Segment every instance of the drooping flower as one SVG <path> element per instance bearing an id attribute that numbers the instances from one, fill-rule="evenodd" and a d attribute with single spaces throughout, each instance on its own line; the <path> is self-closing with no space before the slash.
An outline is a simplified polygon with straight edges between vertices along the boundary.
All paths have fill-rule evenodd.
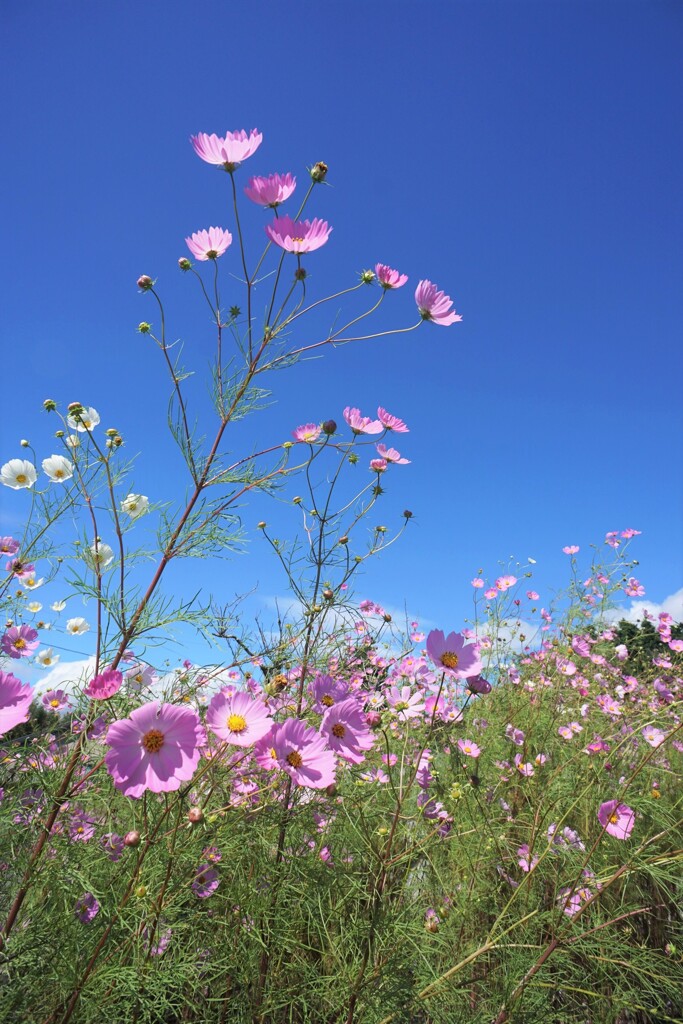
<path id="1" fill-rule="evenodd" d="M 148 512 L 149 508 L 149 499 L 145 496 L 130 493 L 121 501 L 121 508 L 123 512 L 130 516 L 131 519 L 136 519 Z"/>
<path id="2" fill-rule="evenodd" d="M 344 418 L 354 434 L 375 434 L 382 433 L 383 429 L 383 424 L 379 419 L 373 420 L 369 417 L 362 416 L 359 409 L 354 407 L 346 407 L 343 412 Z"/>
<path id="3" fill-rule="evenodd" d="M 253 154 L 261 144 L 263 136 L 255 128 L 249 135 L 243 130 L 226 133 L 225 137 L 219 137 L 215 134 L 199 133 L 190 140 L 197 155 L 206 162 L 222 167 L 227 171 L 233 171 L 242 162 Z"/>
<path id="4" fill-rule="evenodd" d="M 409 432 L 409 429 L 403 420 L 389 413 L 382 407 L 378 407 L 377 414 L 378 418 L 382 425 L 387 430 L 392 430 L 396 432 Z"/>
<path id="5" fill-rule="evenodd" d="M 377 262 L 375 267 L 375 271 L 378 280 L 383 289 L 388 290 L 397 289 L 401 287 L 408 281 L 408 276 L 388 266 Z"/>
<path id="6" fill-rule="evenodd" d="M 468 689 L 472 692 L 480 695 L 484 695 L 490 693 L 493 685 L 481 675 L 477 675 L 472 677 L 468 677 L 466 683 Z"/>
<path id="7" fill-rule="evenodd" d="M 207 724 L 213 733 L 220 739 L 241 747 L 249 747 L 269 732 L 273 724 L 268 707 L 261 698 L 252 696 L 244 691 L 240 691 L 230 694 L 221 691 L 214 696 L 208 708 L 206 718 Z"/>
<path id="8" fill-rule="evenodd" d="M 345 760 L 358 765 L 365 760 L 365 752 L 372 748 L 375 738 L 369 728 L 362 708 L 356 699 L 351 697 L 328 708 L 323 717 L 320 727 L 320 733 L 327 739 L 327 745 Z"/>
<path id="9" fill-rule="evenodd" d="M 42 465 L 43 470 L 52 482 L 62 483 L 69 479 L 73 476 L 74 468 L 73 463 L 64 456 L 58 455 L 54 455 L 43 460 Z"/>
<path id="10" fill-rule="evenodd" d="M 122 673 L 116 670 L 110 668 L 95 676 L 90 682 L 83 692 L 92 699 L 101 700 L 107 700 L 118 692 L 122 684 L 123 678 Z"/>
<path id="11" fill-rule="evenodd" d="M 191 886 L 193 891 L 198 898 L 207 898 L 215 891 L 219 884 L 220 879 L 216 870 L 209 864 L 204 863 L 198 866 L 196 873 Z"/>
<path id="12" fill-rule="evenodd" d="M 36 630 L 27 625 L 9 627 L 0 640 L 0 648 L 3 653 L 14 659 L 18 659 L 30 656 L 39 645 L 38 634 Z"/>
<path id="13" fill-rule="evenodd" d="M 277 219 L 271 224 L 266 226 L 265 230 L 271 241 L 286 251 L 298 254 L 302 254 L 316 250 L 326 243 L 332 230 L 326 221 L 316 218 L 311 221 L 306 220 L 294 222 L 289 216 L 284 216 Z"/>
<path id="14" fill-rule="evenodd" d="M 55 712 L 61 710 L 69 704 L 69 699 L 67 694 L 62 690 L 51 690 L 42 695 L 41 701 L 44 706 L 48 709 Z"/>
<path id="15" fill-rule="evenodd" d="M 376 444 L 376 448 L 380 457 L 390 463 L 401 465 L 410 464 L 410 460 L 403 458 L 397 450 L 393 448 L 388 448 L 382 443 Z"/>
<path id="16" fill-rule="evenodd" d="M 70 427 L 80 432 L 91 432 L 100 422 L 100 417 L 98 411 L 91 407 L 83 407 L 81 412 L 67 416 L 67 422 Z"/>
<path id="17" fill-rule="evenodd" d="M 170 792 L 178 789 L 181 783 L 192 778 L 200 757 L 200 747 L 206 739 L 199 719 L 193 709 L 153 701 L 134 710 L 129 718 L 113 723 L 108 729 L 106 742 L 111 748 L 104 760 L 116 786 L 125 796 L 139 798 L 146 789 L 155 792 Z"/>
<path id="18" fill-rule="evenodd" d="M 478 676 L 481 671 L 482 665 L 477 644 L 465 644 L 465 639 L 462 634 L 452 632 L 445 636 L 442 630 L 433 630 L 428 634 L 426 647 L 428 655 L 437 666 L 448 673 L 462 679 Z"/>
<path id="19" fill-rule="evenodd" d="M 74 908 L 74 914 L 81 923 L 90 924 L 100 911 L 100 905 L 98 901 L 92 893 L 86 891 L 77 901 Z"/>
<path id="20" fill-rule="evenodd" d="M 311 443 L 315 442 L 319 437 L 321 433 L 321 426 L 314 423 L 307 423 L 296 428 L 292 433 L 292 435 L 296 441 Z"/>
<path id="21" fill-rule="evenodd" d="M 297 785 L 318 789 L 325 788 L 335 783 L 335 754 L 326 747 L 325 740 L 318 732 L 299 719 L 291 718 L 281 724 L 275 725 L 271 731 L 256 744 L 254 751 L 255 760 L 263 767 L 285 771 Z"/>
<path id="22" fill-rule="evenodd" d="M 26 460 L 16 459 L 11 459 L 0 468 L 0 482 L 4 485 L 13 489 L 23 489 L 32 487 L 37 479 L 37 475 L 36 470 L 32 463 Z"/>
<path id="23" fill-rule="evenodd" d="M 419 312 L 422 318 L 444 326 L 461 321 L 462 317 L 454 312 L 449 312 L 453 306 L 453 302 L 443 291 L 439 291 L 436 285 L 428 280 L 421 280 L 416 288 L 415 297 Z"/>
<path id="24" fill-rule="evenodd" d="M 265 207 L 274 208 L 286 201 L 293 193 L 296 187 L 296 178 L 290 173 L 283 175 L 275 173 L 267 177 L 252 177 L 244 191 L 248 198 L 257 204 Z"/>
<path id="25" fill-rule="evenodd" d="M 30 707 L 33 697 L 33 692 L 29 684 L 24 684 L 10 673 L 0 672 L 0 735 L 4 735 L 16 726 L 28 720 Z"/>
<path id="26" fill-rule="evenodd" d="M 201 261 L 215 260 L 223 254 L 232 243 L 232 236 L 230 232 L 219 227 L 212 226 L 207 230 L 201 230 L 184 239 L 190 251 L 195 258 Z"/>
<path id="27" fill-rule="evenodd" d="M 617 800 L 610 800 L 601 804 L 598 813 L 598 820 L 608 834 L 618 839 L 625 840 L 629 838 L 635 822 L 635 812 L 631 808 Z"/>

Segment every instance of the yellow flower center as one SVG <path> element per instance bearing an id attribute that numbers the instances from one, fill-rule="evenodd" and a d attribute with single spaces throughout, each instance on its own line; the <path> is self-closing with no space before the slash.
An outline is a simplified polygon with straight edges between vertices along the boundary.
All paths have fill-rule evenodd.
<path id="1" fill-rule="evenodd" d="M 300 753 L 297 751 L 292 751 L 287 755 L 286 760 L 288 764 L 292 767 L 296 768 L 300 767 L 303 762 Z"/>
<path id="2" fill-rule="evenodd" d="M 16 478 L 16 482 L 20 484 L 23 484 L 27 482 L 27 476 L 24 474 L 18 474 Z"/>
<path id="3" fill-rule="evenodd" d="M 165 740 L 164 734 L 159 729 L 150 729 L 142 738 L 142 744 L 145 750 L 149 753 L 156 753 L 163 747 Z"/>
<path id="4" fill-rule="evenodd" d="M 302 237 L 292 237 L 291 240 L 294 243 L 302 243 L 304 242 L 304 238 Z"/>
<path id="5" fill-rule="evenodd" d="M 61 702 L 57 699 L 52 699 L 50 702 L 50 706 L 54 708 L 58 708 Z"/>
<path id="6" fill-rule="evenodd" d="M 342 738 L 345 734 L 346 730 L 344 725 L 340 723 L 336 723 L 331 730 L 333 735 L 338 738 Z"/>
<path id="7" fill-rule="evenodd" d="M 326 707 L 330 707 L 334 705 L 334 700 L 329 694 L 325 694 L 321 699 L 321 704 L 325 705 Z"/>
<path id="8" fill-rule="evenodd" d="M 59 469 L 58 469 L 54 471 L 54 475 L 56 479 L 61 479 L 63 478 L 65 474 L 63 470 Z"/>
<path id="9" fill-rule="evenodd" d="M 230 714 L 227 721 L 227 727 L 229 731 L 236 733 L 241 733 L 246 729 L 247 725 L 246 719 L 242 715 L 236 714 Z"/>
<path id="10" fill-rule="evenodd" d="M 23 638 L 19 637 L 14 643 L 14 647 L 18 650 L 23 650 L 26 646 L 26 642 Z"/>
<path id="11" fill-rule="evenodd" d="M 398 712 L 405 710 L 410 707 L 407 702 L 401 701 L 395 704 L 395 710 Z"/>
<path id="12" fill-rule="evenodd" d="M 219 256 L 217 251 L 213 249 L 209 249 L 206 253 L 207 258 L 211 259 L 215 259 Z"/>
<path id="13" fill-rule="evenodd" d="M 447 651 L 442 654 L 441 658 L 441 662 L 443 666 L 449 669 L 453 669 L 457 668 L 458 662 L 458 656 L 453 652 Z"/>
<path id="14" fill-rule="evenodd" d="M 617 824 L 618 822 L 618 816 L 617 811 L 613 812 L 609 819 L 609 823 L 613 824 Z"/>

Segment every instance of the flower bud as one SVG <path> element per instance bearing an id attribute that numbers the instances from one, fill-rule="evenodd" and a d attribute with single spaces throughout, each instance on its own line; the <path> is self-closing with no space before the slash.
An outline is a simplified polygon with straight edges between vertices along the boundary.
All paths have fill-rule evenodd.
<path id="1" fill-rule="evenodd" d="M 123 446 L 124 442 L 121 436 L 117 434 L 117 435 L 112 438 L 112 442 L 113 446 L 118 447 Z"/>
<path id="2" fill-rule="evenodd" d="M 135 893 L 136 897 L 140 898 L 144 898 L 147 893 L 147 886 L 141 885 L 135 889 Z"/>
<path id="3" fill-rule="evenodd" d="M 333 590 L 329 588 L 325 588 L 322 593 L 325 600 L 330 601 L 334 600 L 334 594 Z"/>
<path id="4" fill-rule="evenodd" d="M 375 528 L 377 533 L 386 533 L 387 531 L 387 527 L 385 526 L 378 526 Z"/>
<path id="5" fill-rule="evenodd" d="M 192 264 L 188 257 L 183 257 L 178 260 L 178 265 L 179 269 L 183 271 L 187 271 L 192 268 Z"/>
<path id="6" fill-rule="evenodd" d="M 306 279 L 307 273 L 306 269 L 302 267 L 298 267 L 294 273 L 294 278 L 298 281 L 302 281 Z"/>
<path id="7" fill-rule="evenodd" d="M 317 183 L 320 183 L 324 181 L 328 171 L 328 165 L 321 161 L 314 164 L 309 170 L 310 175 L 312 180 Z"/>
<path id="8" fill-rule="evenodd" d="M 68 404 L 68 413 L 73 416 L 77 416 L 83 413 L 84 409 L 83 405 L 79 402 L 73 402 Z"/>
<path id="9" fill-rule="evenodd" d="M 136 847 L 140 844 L 141 838 L 139 831 L 135 830 L 127 832 L 124 838 L 124 845 L 130 847 Z"/>
<path id="10" fill-rule="evenodd" d="M 145 334 L 150 332 L 151 328 L 151 324 L 147 322 L 143 321 L 138 325 L 137 330 L 140 333 Z"/>
<path id="11" fill-rule="evenodd" d="M 358 555 L 357 555 L 355 556 L 354 557 L 354 562 L 359 563 L 363 561 L 362 556 Z"/>
<path id="12" fill-rule="evenodd" d="M 376 711 L 372 710 L 365 713 L 365 719 L 368 726 L 372 729 L 378 727 L 381 723 L 381 715 Z"/>
<path id="13" fill-rule="evenodd" d="M 326 434 L 332 436 L 337 430 L 337 423 L 333 419 L 329 419 L 322 423 L 322 431 Z"/>
<path id="14" fill-rule="evenodd" d="M 301 496 L 295 496 L 292 500 L 295 505 L 301 504 L 302 500 Z"/>
<path id="15" fill-rule="evenodd" d="M 20 442 L 20 446 L 23 447 L 28 447 L 30 446 L 30 442 L 26 439 L 22 439 Z"/>
<path id="16" fill-rule="evenodd" d="M 339 538 L 339 544 L 344 545 L 348 544 L 349 540 L 349 536 L 345 535 Z"/>
<path id="17" fill-rule="evenodd" d="M 389 613 L 385 613 L 383 616 L 383 620 L 385 623 L 389 623 L 392 621 L 392 617 Z"/>
<path id="18" fill-rule="evenodd" d="M 282 447 L 286 450 L 291 449 L 289 448 L 293 447 L 294 443 L 290 441 L 288 441 L 283 443 Z"/>
<path id="19" fill-rule="evenodd" d="M 107 437 L 115 437 L 118 433 L 116 429 L 114 428 L 110 428 L 106 429 L 105 433 Z"/>
<path id="20" fill-rule="evenodd" d="M 350 452 L 348 455 L 348 462 L 352 465 L 357 464 L 359 460 L 359 456 L 354 452 Z"/>
<path id="21" fill-rule="evenodd" d="M 142 275 L 137 279 L 137 284 L 140 289 L 144 291 L 151 289 L 153 286 L 153 282 L 151 278 L 147 275 Z"/>
<path id="22" fill-rule="evenodd" d="M 258 530 L 259 529 L 265 529 L 267 525 L 265 521 L 260 521 L 257 525 Z"/>
<path id="23" fill-rule="evenodd" d="M 197 824 L 202 822 L 204 818 L 204 814 L 202 809 L 198 806 L 192 806 L 187 813 L 187 818 L 189 822 L 193 824 Z"/>
<path id="24" fill-rule="evenodd" d="M 57 439 L 64 437 L 65 433 L 63 430 L 57 430 L 54 435 Z"/>
<path id="25" fill-rule="evenodd" d="M 327 796 L 331 797 L 335 796 L 337 792 L 337 788 L 334 783 L 326 787 L 326 792 Z"/>
<path id="26" fill-rule="evenodd" d="M 406 520 L 410 519 L 414 516 L 413 515 L 412 511 L 408 510 L 403 510 L 403 515 Z"/>
<path id="27" fill-rule="evenodd" d="M 372 283 L 375 278 L 375 273 L 371 270 L 365 270 L 361 272 L 360 277 L 361 282 L 368 284 Z"/>
<path id="28" fill-rule="evenodd" d="M 43 406 L 46 411 L 51 412 L 56 410 L 56 402 L 51 399 L 47 399 L 43 401 Z"/>

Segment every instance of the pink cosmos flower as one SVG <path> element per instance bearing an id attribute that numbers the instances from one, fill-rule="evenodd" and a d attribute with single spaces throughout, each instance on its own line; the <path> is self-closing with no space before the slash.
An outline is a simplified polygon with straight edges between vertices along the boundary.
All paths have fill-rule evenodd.
<path id="1" fill-rule="evenodd" d="M 106 700 L 113 696 L 121 687 L 123 680 L 123 676 L 121 672 L 113 669 L 107 669 L 102 673 L 95 676 L 84 690 L 85 694 L 93 699 L 102 700 Z"/>
<path id="2" fill-rule="evenodd" d="M 349 697 L 350 693 L 349 683 L 345 680 L 338 680 L 329 675 L 317 674 L 313 682 L 312 691 L 316 711 L 322 714 L 334 705 L 344 701 Z M 369 604 L 374 608 L 373 602 L 361 602 L 361 610 L 364 604 Z"/>
<path id="3" fill-rule="evenodd" d="M 122 855 L 125 848 L 124 838 L 116 833 L 109 833 L 102 835 L 100 840 L 100 844 L 103 850 L 112 862 L 118 861 Z"/>
<path id="4" fill-rule="evenodd" d="M 332 230 L 326 222 L 317 218 L 312 221 L 305 220 L 295 222 L 288 216 L 284 216 L 277 219 L 271 224 L 265 227 L 265 231 L 272 242 L 287 251 L 297 254 L 301 254 L 317 250 L 326 243 Z"/>
<path id="5" fill-rule="evenodd" d="M 494 587 L 485 590 L 484 595 L 487 600 L 491 600 L 495 599 L 498 593 L 497 589 Z"/>
<path id="6" fill-rule="evenodd" d="M 598 812 L 598 820 L 608 834 L 618 839 L 625 840 L 629 838 L 635 822 L 635 813 L 631 808 L 617 800 L 611 800 L 603 803 Z"/>
<path id="7" fill-rule="evenodd" d="M 539 860 L 538 856 L 529 857 L 530 852 L 528 844 L 524 844 L 517 850 L 518 862 L 520 868 L 525 872 L 529 872 L 535 867 Z"/>
<path id="8" fill-rule="evenodd" d="M 425 703 L 422 694 L 418 692 L 413 693 L 409 685 L 405 685 L 400 688 L 395 685 L 390 688 L 386 696 L 388 703 L 401 721 L 406 721 L 412 718 L 420 717 L 425 709 Z"/>
<path id="9" fill-rule="evenodd" d="M 562 548 L 563 553 L 568 555 L 572 555 L 579 552 L 580 549 L 579 546 L 573 545 L 569 545 L 571 546 L 566 546 Z"/>
<path id="10" fill-rule="evenodd" d="M 382 425 L 387 430 L 393 430 L 396 432 L 409 432 L 409 429 L 404 421 L 386 411 L 383 407 L 379 407 L 377 411 L 378 418 Z"/>
<path id="11" fill-rule="evenodd" d="M 426 644 L 427 654 L 439 668 L 458 678 L 465 679 L 480 674 L 482 666 L 477 645 L 473 644 L 467 645 L 462 634 L 452 632 L 445 636 L 442 630 L 432 630 L 428 635 Z"/>
<path id="12" fill-rule="evenodd" d="M 18 551 L 20 546 L 19 541 L 10 536 L 0 537 L 0 554 L 14 555 Z"/>
<path id="13" fill-rule="evenodd" d="M 200 230 L 185 239 L 187 245 L 194 257 L 201 261 L 215 260 L 223 254 L 232 243 L 232 236 L 230 232 L 219 227 L 211 227 L 207 230 Z"/>
<path id="14" fill-rule="evenodd" d="M 113 723 L 108 729 L 106 741 L 111 748 L 105 759 L 107 767 L 116 787 L 126 796 L 138 799 L 146 789 L 155 792 L 168 792 L 178 790 L 181 783 L 191 779 L 199 761 L 201 747 L 205 741 L 205 735 L 198 717 L 192 709 L 153 701 L 134 710 L 129 718 Z"/>
<path id="15" fill-rule="evenodd" d="M 33 697 L 33 692 L 29 684 L 24 684 L 11 674 L 0 671 L 0 736 L 8 732 L 16 726 L 28 720 L 29 716 L 29 710 Z"/>
<path id="16" fill-rule="evenodd" d="M 252 177 L 244 191 L 248 198 L 257 204 L 265 207 L 274 208 L 286 201 L 293 193 L 296 187 L 296 178 L 290 173 L 282 175 L 276 173 L 266 177 Z"/>
<path id="17" fill-rule="evenodd" d="M 383 432 L 383 424 L 379 419 L 373 420 L 369 417 L 362 416 L 359 409 L 354 407 L 346 407 L 343 412 L 344 418 L 354 434 L 377 434 Z"/>
<path id="18" fill-rule="evenodd" d="M 344 759 L 356 765 L 365 760 L 365 752 L 371 749 L 374 743 L 374 737 L 367 725 L 365 714 L 355 698 L 349 698 L 328 708 L 323 717 L 320 727 L 320 734 L 326 738 L 328 747 Z"/>
<path id="19" fill-rule="evenodd" d="M 388 290 L 401 288 L 408 280 L 407 275 L 398 273 L 398 271 L 380 263 L 376 263 L 375 270 L 378 280 L 383 289 Z"/>
<path id="20" fill-rule="evenodd" d="M 476 577 L 471 580 L 471 585 L 475 588 L 480 589 L 484 587 L 485 583 L 484 579 L 480 577 Z"/>
<path id="21" fill-rule="evenodd" d="M 319 437 L 321 433 L 321 426 L 314 423 L 308 423 L 298 427 L 292 432 L 292 435 L 296 441 L 311 443 L 315 442 Z"/>
<path id="22" fill-rule="evenodd" d="M 29 656 L 39 645 L 38 634 L 36 630 L 27 625 L 9 627 L 0 640 L 0 647 L 3 653 L 14 659 L 18 659 Z"/>
<path id="23" fill-rule="evenodd" d="M 526 595 L 529 600 L 536 601 L 539 599 L 539 594 L 532 590 L 526 591 Z"/>
<path id="24" fill-rule="evenodd" d="M 388 463 L 386 459 L 379 458 L 377 459 L 373 459 L 370 461 L 369 468 L 373 471 L 379 473 L 386 471 Z"/>
<path id="25" fill-rule="evenodd" d="M 375 445 L 378 453 L 382 459 L 388 462 L 401 465 L 410 464 L 410 460 L 401 457 L 400 453 L 395 448 L 387 448 L 382 442 Z"/>
<path id="26" fill-rule="evenodd" d="M 646 726 L 641 731 L 644 738 L 648 744 L 654 748 L 656 748 L 664 742 L 666 738 L 666 734 L 661 730 L 653 726 Z"/>
<path id="27" fill-rule="evenodd" d="M 275 725 L 269 734 L 257 742 L 254 751 L 254 759 L 263 767 L 285 771 L 297 785 L 318 789 L 325 788 L 335 783 L 335 757 L 333 752 L 325 747 L 325 739 L 315 730 L 299 719 L 291 718 L 282 723 Z"/>
<path id="28" fill-rule="evenodd" d="M 254 129 L 249 135 L 243 130 L 232 132 L 227 132 L 225 137 L 221 138 L 214 134 L 199 133 L 190 140 L 197 155 L 206 162 L 223 167 L 227 171 L 232 171 L 242 162 L 253 154 L 261 144 L 263 136 Z"/>
<path id="29" fill-rule="evenodd" d="M 250 746 L 267 734 L 273 725 L 269 710 L 263 700 L 243 691 L 238 691 L 233 694 L 217 693 L 212 700 L 207 711 L 206 721 L 212 732 L 222 740 L 241 747 Z"/>
<path id="30" fill-rule="evenodd" d="M 459 739 L 457 745 L 460 751 L 465 755 L 476 759 L 480 756 L 481 751 L 477 744 L 470 740 L 466 739 Z"/>
<path id="31" fill-rule="evenodd" d="M 627 586 L 623 588 L 628 597 L 637 597 L 644 596 L 646 592 L 644 587 L 636 578 L 632 577 L 628 581 Z"/>
<path id="32" fill-rule="evenodd" d="M 421 280 L 416 288 L 415 297 L 419 313 L 424 320 L 429 320 L 435 323 L 446 326 L 462 320 L 462 317 L 454 312 L 450 312 L 454 302 L 443 291 L 439 291 L 436 285 L 427 280 Z"/>
<path id="33" fill-rule="evenodd" d="M 67 694 L 62 690 L 51 690 L 42 695 L 41 703 L 49 710 L 54 711 L 58 711 L 67 706 L 69 702 Z"/>
<path id="34" fill-rule="evenodd" d="M 505 575 L 495 580 L 495 585 L 499 592 L 504 592 L 516 584 L 517 578 L 513 575 Z"/>
<path id="35" fill-rule="evenodd" d="M 215 891 L 219 884 L 220 879 L 217 871 L 208 864 L 200 864 L 197 869 L 192 885 L 192 890 L 198 898 L 207 898 Z"/>
<path id="36" fill-rule="evenodd" d="M 630 539 L 637 535 L 639 535 L 643 532 L 641 531 L 630 528 L 628 528 L 621 532 L 621 537 L 625 539 Z"/>
<path id="37" fill-rule="evenodd" d="M 90 924 L 100 911 L 100 904 L 92 893 L 88 892 L 82 895 L 77 901 L 74 908 L 74 914 L 81 923 Z"/>

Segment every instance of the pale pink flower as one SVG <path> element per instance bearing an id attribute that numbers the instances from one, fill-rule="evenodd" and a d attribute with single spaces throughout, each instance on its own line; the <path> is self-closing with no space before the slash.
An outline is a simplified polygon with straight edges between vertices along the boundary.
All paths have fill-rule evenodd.
<path id="1" fill-rule="evenodd" d="M 571 555 L 578 553 L 580 549 L 579 546 L 573 545 L 569 546 L 565 546 L 562 550 L 564 554 Z"/>
<path id="2" fill-rule="evenodd" d="M 320 425 L 313 423 L 308 423 L 298 427 L 292 432 L 292 435 L 296 441 L 311 443 L 315 442 L 319 437 L 321 433 L 321 429 Z"/>
<path id="3" fill-rule="evenodd" d="M 485 590 L 484 595 L 487 600 L 491 600 L 495 599 L 498 593 L 497 589 L 495 587 Z"/>
<path id="4" fill-rule="evenodd" d="M 485 583 L 484 578 L 476 577 L 471 581 L 471 585 L 475 588 L 479 589 L 484 587 Z"/>
<path id="5" fill-rule="evenodd" d="M 396 432 L 409 432 L 409 429 L 404 421 L 386 411 L 383 407 L 379 407 L 377 411 L 378 418 L 382 425 L 387 430 L 393 430 Z"/>
<path id="6" fill-rule="evenodd" d="M 647 743 L 654 748 L 659 746 L 666 740 L 666 734 L 661 730 L 653 726 L 647 726 L 642 729 L 642 734 Z"/>
<path id="7" fill-rule="evenodd" d="M 296 187 L 296 178 L 290 173 L 282 175 L 276 173 L 266 177 L 254 177 L 250 179 L 249 185 L 243 189 L 247 197 L 257 204 L 265 207 L 274 208 L 286 201 L 293 193 Z"/>
<path id="8" fill-rule="evenodd" d="M 243 130 L 232 132 L 227 132 L 225 137 L 221 138 L 214 134 L 199 133 L 190 140 L 197 155 L 206 162 L 223 167 L 227 171 L 232 171 L 242 162 L 253 154 L 261 144 L 263 136 L 254 129 L 249 135 Z"/>
<path id="9" fill-rule="evenodd" d="M 539 594 L 532 590 L 526 591 L 526 595 L 529 600 L 535 601 L 539 600 Z"/>
<path id="10" fill-rule="evenodd" d="M 413 693 L 409 685 L 405 685 L 399 689 L 395 684 L 390 689 L 387 694 L 387 701 L 399 719 L 405 721 L 416 717 L 420 717 L 425 709 L 425 704 L 421 693 L 417 692 Z"/>
<path id="11" fill-rule="evenodd" d="M 355 434 L 377 434 L 382 432 L 383 426 L 380 420 L 373 420 L 369 417 L 362 416 L 359 409 L 354 407 L 346 407 L 343 412 L 344 419 Z"/>
<path id="12" fill-rule="evenodd" d="M 495 580 L 495 587 L 501 592 L 504 592 L 517 583 L 517 578 L 513 575 L 504 575 Z"/>
<path id="13" fill-rule="evenodd" d="M 623 589 L 627 596 L 634 597 L 645 596 L 645 588 L 635 577 L 630 577 L 627 584 Z"/>
<path id="14" fill-rule="evenodd" d="M 421 318 L 446 326 L 462 320 L 462 317 L 454 312 L 450 312 L 454 302 L 443 291 L 439 291 L 436 285 L 428 280 L 421 280 L 416 289 L 415 298 Z"/>
<path id="15" fill-rule="evenodd" d="M 376 263 L 375 272 L 380 285 L 386 290 L 397 289 L 401 287 L 406 283 L 408 279 L 407 275 L 398 273 L 400 272 L 380 263 Z"/>
<path id="16" fill-rule="evenodd" d="M 29 684 L 24 684 L 11 674 L 0 671 L 0 735 L 4 735 L 16 726 L 28 720 L 30 707 L 33 697 L 33 692 Z"/>
<path id="17" fill-rule="evenodd" d="M 305 220 L 295 222 L 288 215 L 276 219 L 272 224 L 265 226 L 265 231 L 272 242 L 287 251 L 297 254 L 302 254 L 317 250 L 326 243 L 333 229 L 323 220 L 316 218 L 312 221 Z"/>
<path id="18" fill-rule="evenodd" d="M 215 260 L 225 252 L 232 242 L 232 236 L 230 232 L 219 227 L 212 227 L 207 230 L 202 230 L 194 233 L 185 239 L 187 246 L 196 259 L 202 261 Z"/>
<path id="19" fill-rule="evenodd" d="M 643 532 L 641 531 L 630 528 L 628 528 L 621 532 L 621 537 L 625 539 L 630 539 L 637 535 L 639 535 Z"/>
<path id="20" fill-rule="evenodd" d="M 393 448 L 388 448 L 382 443 L 376 444 L 376 448 L 380 457 L 388 462 L 401 465 L 409 464 L 410 460 L 403 458 L 397 450 Z"/>
<path id="21" fill-rule="evenodd" d="M 369 467 L 372 471 L 379 473 L 386 471 L 388 465 L 387 460 L 380 458 L 376 459 L 372 459 L 370 462 Z"/>
<path id="22" fill-rule="evenodd" d="M 459 739 L 457 745 L 460 751 L 465 755 L 476 759 L 480 756 L 481 751 L 477 744 L 470 740 L 466 739 Z"/>
<path id="23" fill-rule="evenodd" d="M 478 646 L 474 644 L 467 645 L 462 634 L 452 632 L 446 635 L 440 630 L 432 630 L 427 637 L 427 654 L 439 669 L 458 678 L 465 679 L 479 675 L 482 669 Z"/>
<path id="24" fill-rule="evenodd" d="M 629 838 L 635 822 L 635 813 L 631 808 L 617 800 L 611 800 L 603 803 L 599 808 L 598 817 L 600 823 L 608 834 L 618 839 L 625 840 Z"/>

